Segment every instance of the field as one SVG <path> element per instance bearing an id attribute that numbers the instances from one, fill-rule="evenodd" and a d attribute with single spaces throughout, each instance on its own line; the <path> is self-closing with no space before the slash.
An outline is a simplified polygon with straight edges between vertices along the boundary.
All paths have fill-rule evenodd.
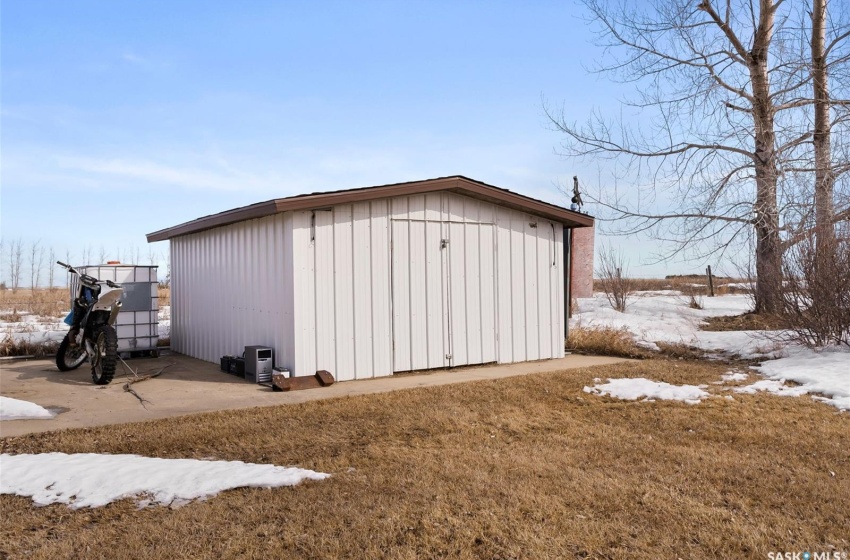
<path id="1" fill-rule="evenodd" d="M 140 424 L 0 439 L 3 453 L 64 452 L 135 453 L 148 456 L 218 458 L 301 466 L 333 474 L 329 480 L 283 489 L 240 489 L 176 509 L 161 507 L 138 510 L 130 499 L 98 509 L 73 511 L 62 505 L 34 508 L 27 497 L 0 496 L 3 514 L 0 551 L 11 558 L 109 558 L 120 548 L 124 558 L 422 558 L 431 557 L 484 558 L 764 558 L 769 550 L 849 550 L 850 502 L 850 432 L 847 415 L 807 399 L 736 395 L 734 401 L 713 397 L 700 404 L 627 402 L 585 394 L 582 389 L 597 377 L 651 377 L 672 383 L 713 383 L 729 368 L 723 365 L 657 359 L 600 368 L 263 409 L 211 414 Z"/>
<path id="2" fill-rule="evenodd" d="M 670 276 L 662 279 L 658 278 L 632 278 L 628 279 L 632 289 L 636 291 L 654 291 L 675 290 L 687 295 L 707 295 L 709 291 L 708 278 L 704 275 L 684 275 L 682 276 Z M 744 278 L 715 277 L 713 279 L 713 284 L 716 295 L 739 294 L 752 293 L 752 280 Z M 594 279 L 594 292 L 601 292 L 603 288 L 601 279 Z"/>

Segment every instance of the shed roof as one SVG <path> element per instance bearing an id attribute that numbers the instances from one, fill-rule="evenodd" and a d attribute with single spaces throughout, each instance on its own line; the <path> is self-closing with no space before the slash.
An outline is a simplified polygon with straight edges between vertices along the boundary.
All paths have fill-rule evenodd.
<path id="1" fill-rule="evenodd" d="M 462 176 L 450 176 L 426 180 L 352 189 L 306 194 L 270 200 L 217 213 L 147 234 L 148 242 L 160 241 L 238 222 L 262 217 L 286 211 L 325 208 L 336 205 L 393 197 L 441 191 L 449 191 L 540 216 L 563 224 L 568 227 L 591 227 L 595 219 L 590 215 L 568 209 Z"/>

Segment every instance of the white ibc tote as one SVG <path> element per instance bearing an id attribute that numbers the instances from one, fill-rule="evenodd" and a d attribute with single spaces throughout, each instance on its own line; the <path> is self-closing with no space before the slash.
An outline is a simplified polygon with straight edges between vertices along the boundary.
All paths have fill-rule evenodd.
<path id="1" fill-rule="evenodd" d="M 122 306 L 117 318 L 115 326 L 118 340 L 118 351 L 124 354 L 147 351 L 156 353 L 158 338 L 158 291 L 157 266 L 147 266 L 116 263 L 102 265 L 89 265 L 76 268 L 81 272 L 102 280 L 110 280 L 121 285 L 124 291 L 122 298 Z M 71 286 L 73 295 L 75 292 L 75 285 Z"/>

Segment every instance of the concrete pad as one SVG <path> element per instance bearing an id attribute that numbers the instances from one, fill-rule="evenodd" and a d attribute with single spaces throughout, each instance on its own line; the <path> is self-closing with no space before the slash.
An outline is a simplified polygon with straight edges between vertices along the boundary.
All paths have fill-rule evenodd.
<path id="1" fill-rule="evenodd" d="M 4 437 L 69 428 L 88 427 L 142 421 L 209 411 L 289 404 L 313 400 L 387 392 L 400 389 L 433 386 L 611 364 L 628 360 L 620 358 L 574 355 L 559 359 L 501 365 L 477 366 L 338 383 L 329 387 L 289 392 L 275 392 L 270 389 L 221 372 L 217 365 L 171 352 L 155 359 L 136 359 L 128 362 L 140 375 L 151 374 L 170 364 L 161 376 L 131 386 L 147 401 L 144 408 L 136 397 L 122 389 L 131 375 L 120 367 L 111 385 L 97 386 L 92 383 L 88 363 L 71 372 L 60 372 L 52 361 L 38 360 L 0 364 L 0 395 L 33 402 L 59 414 L 52 420 L 13 420 L 0 422 L 0 437 Z"/>

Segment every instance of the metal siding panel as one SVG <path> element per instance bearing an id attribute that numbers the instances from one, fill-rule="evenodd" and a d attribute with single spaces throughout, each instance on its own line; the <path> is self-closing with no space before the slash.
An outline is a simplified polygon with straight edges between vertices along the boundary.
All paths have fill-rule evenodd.
<path id="1" fill-rule="evenodd" d="M 451 299 L 451 283 L 449 274 L 451 265 L 451 256 L 450 243 L 448 243 L 444 249 L 441 249 L 441 265 L 442 317 L 444 366 L 451 366 L 453 362 L 451 361 L 452 345 Z M 443 222 L 440 224 L 441 234 L 441 238 L 449 242 L 450 232 L 450 226 L 449 222 Z"/>
<path id="2" fill-rule="evenodd" d="M 315 327 L 315 309 L 314 252 L 311 239 L 311 212 L 295 212 L 293 227 L 293 256 L 295 280 L 294 284 L 295 366 L 292 374 L 297 375 L 312 375 L 316 372 Z"/>
<path id="3" fill-rule="evenodd" d="M 192 260 L 190 263 L 188 276 L 189 284 L 187 287 L 187 311 L 193 319 L 193 328 L 188 339 L 189 341 L 188 348 L 192 355 L 202 359 L 199 348 L 199 341 L 203 333 L 203 324 L 206 319 L 203 308 L 197 308 L 197 303 L 203 298 L 202 285 L 200 282 L 201 266 L 200 239 L 197 237 L 192 239 L 189 245 L 190 253 Z"/>
<path id="4" fill-rule="evenodd" d="M 444 200 L 448 221 L 456 221 L 460 222 L 464 221 L 464 198 L 453 193 L 446 193 Z"/>
<path id="5" fill-rule="evenodd" d="M 532 228 L 529 223 L 536 223 L 535 218 L 528 216 L 524 224 L 525 268 L 526 346 L 526 360 L 535 360 L 540 358 L 539 337 L 538 286 L 538 271 L 537 233 L 540 228 Z"/>
<path id="6" fill-rule="evenodd" d="M 336 324 L 336 371 L 334 372 L 336 379 L 342 381 L 355 379 L 354 315 L 354 300 L 352 246 L 353 241 L 352 232 L 352 205 L 335 206 L 333 211 L 334 221 L 334 281 Z"/>
<path id="7" fill-rule="evenodd" d="M 563 224 L 555 224 L 555 261 L 556 265 L 554 271 L 555 277 L 552 283 L 552 304 L 556 307 L 553 315 L 555 323 L 552 329 L 552 346 L 555 358 L 564 358 L 564 347 L 567 343 L 564 339 L 564 228 Z"/>
<path id="8" fill-rule="evenodd" d="M 176 238 L 169 240 L 170 247 L 169 258 L 171 265 L 171 330 L 170 334 L 172 348 L 181 354 L 186 354 L 186 336 L 183 334 L 188 322 L 183 313 L 183 281 L 185 274 L 183 270 L 183 264 L 185 260 L 183 253 L 185 239 Z"/>
<path id="9" fill-rule="evenodd" d="M 258 344 L 274 347 L 273 325 L 271 320 L 272 302 L 266 300 L 271 294 L 269 277 L 271 268 L 273 264 L 269 240 L 270 225 L 273 219 L 263 219 L 258 221 L 256 232 L 258 240 L 257 245 L 258 259 L 262 264 L 258 273 L 258 285 L 257 310 L 258 320 L 255 324 L 255 335 L 254 339 L 260 341 Z"/>
<path id="10" fill-rule="evenodd" d="M 275 361 L 277 366 L 287 368 L 290 372 L 294 372 L 296 367 L 295 356 L 295 318 L 294 229 L 294 212 L 285 212 L 282 218 L 282 245 L 281 249 L 282 257 L 281 276 L 283 301 L 281 307 L 283 315 L 282 320 L 282 340 Z"/>
<path id="11" fill-rule="evenodd" d="M 206 286 L 206 296 L 210 298 L 214 297 L 219 291 L 219 264 L 221 260 L 216 250 L 219 244 L 219 235 L 207 236 L 206 241 L 206 275 L 207 279 Z M 215 361 L 214 355 L 217 347 L 219 349 L 219 334 L 220 326 L 218 321 L 214 321 L 207 330 L 207 336 L 204 342 L 204 355 L 208 361 Z"/>
<path id="12" fill-rule="evenodd" d="M 444 275 L 441 242 L 443 236 L 441 222 L 428 221 L 424 223 L 425 231 L 425 273 L 427 317 L 427 367 L 431 368 L 447 366 L 445 356 L 447 352 L 445 346 L 446 340 L 444 330 L 445 323 L 443 294 L 444 290 Z"/>
<path id="13" fill-rule="evenodd" d="M 493 203 L 486 202 L 481 201 L 479 205 L 479 214 L 478 218 L 481 223 L 495 223 L 496 219 L 496 214 L 497 208 Z"/>
<path id="14" fill-rule="evenodd" d="M 204 283 L 204 296 L 209 300 L 214 299 L 218 293 L 216 279 L 218 275 L 218 267 L 216 266 L 218 259 L 215 252 L 216 242 L 219 236 L 208 235 L 204 237 L 204 275 L 207 279 Z M 213 362 L 216 360 L 216 356 L 218 329 L 218 321 L 214 321 L 208 315 L 206 319 L 210 321 L 209 328 L 205 329 L 206 333 L 203 343 L 203 349 L 202 354 L 206 360 Z M 222 357 L 220 353 L 218 357 Z"/>
<path id="15" fill-rule="evenodd" d="M 170 287 L 171 310 L 170 341 L 172 350 L 188 355 L 187 341 L 187 333 L 191 323 L 186 309 L 184 293 L 188 285 L 188 280 L 186 276 L 185 264 L 187 259 L 187 250 L 186 246 L 189 241 L 185 238 L 170 239 L 171 282 Z"/>
<path id="16" fill-rule="evenodd" d="M 412 220 L 425 220 L 425 210 L 426 206 L 425 195 L 413 195 L 408 197 L 408 218 Z"/>
<path id="17" fill-rule="evenodd" d="M 313 281 L 315 286 L 316 346 L 316 370 L 323 369 L 332 372 L 336 377 L 336 336 L 335 313 L 335 287 L 334 258 L 335 254 L 334 223 L 333 213 L 328 211 L 316 211 L 315 216 L 314 246 L 315 256 L 315 271 Z"/>
<path id="18" fill-rule="evenodd" d="M 186 303 L 186 307 L 185 311 L 189 320 L 188 324 L 190 329 L 186 334 L 186 352 L 191 356 L 200 358 L 197 353 L 196 346 L 197 337 L 195 323 L 202 324 L 203 317 L 198 317 L 193 308 L 193 302 L 197 300 L 200 294 L 196 292 L 192 293 L 197 282 L 195 277 L 197 273 L 197 261 L 199 257 L 197 249 L 197 237 L 187 238 L 187 260 L 185 274 L 187 282 L 184 290 Z"/>
<path id="19" fill-rule="evenodd" d="M 462 197 L 464 208 L 463 220 L 468 223 L 479 223 L 480 201 L 466 197 Z"/>
<path id="20" fill-rule="evenodd" d="M 526 346 L 526 315 L 525 278 L 525 230 L 527 226 L 524 215 L 517 212 L 512 212 L 511 217 L 511 282 L 512 302 L 513 362 L 525 361 L 527 357 Z"/>
<path id="21" fill-rule="evenodd" d="M 496 241 L 497 293 L 496 304 L 498 344 L 498 363 L 508 363 L 513 362 L 513 332 L 512 315 L 513 295 L 512 290 L 511 237 L 511 213 L 505 209 L 498 207 L 496 217 Z"/>
<path id="22" fill-rule="evenodd" d="M 370 224 L 371 244 L 371 267 L 373 360 L 373 376 L 391 376 L 393 372 L 391 290 L 391 277 L 390 228 L 388 214 L 389 200 L 371 201 L 371 220 Z"/>
<path id="23" fill-rule="evenodd" d="M 442 193 L 430 193 L 425 195 L 425 220 L 437 221 L 442 220 Z"/>
<path id="24" fill-rule="evenodd" d="M 479 247 L 480 265 L 481 329 L 481 341 L 482 363 L 497 361 L 496 340 L 497 327 L 495 295 L 496 280 L 495 271 L 495 256 L 494 225 L 480 225 L 480 243 Z"/>
<path id="25" fill-rule="evenodd" d="M 171 288 L 172 317 L 171 326 L 172 346 L 176 351 L 188 355 L 187 348 L 186 330 L 189 326 L 189 319 L 186 315 L 183 295 L 186 284 L 186 273 L 184 269 L 186 259 L 185 246 L 188 241 L 184 238 L 176 238 L 171 241 L 172 252 L 170 256 L 172 269 Z"/>
<path id="26" fill-rule="evenodd" d="M 466 320 L 465 324 L 467 347 L 467 363 L 473 364 L 482 363 L 482 344 L 483 332 L 481 320 L 481 311 L 480 236 L 480 226 L 476 224 L 465 224 L 464 229 L 464 254 L 465 288 Z"/>
<path id="27" fill-rule="evenodd" d="M 548 221 L 538 220 L 537 256 L 538 288 L 537 294 L 538 298 L 538 326 L 539 358 L 553 358 L 551 339 L 551 272 L 553 268 L 553 229 Z"/>
<path id="28" fill-rule="evenodd" d="M 428 368 L 428 349 L 426 263 L 425 228 L 425 221 L 410 221 L 409 226 L 409 238 L 410 250 L 409 254 L 410 312 L 411 369 L 416 370 Z M 421 198 L 422 206 L 421 213 L 418 209 L 416 213 L 424 216 L 424 197 L 411 197 L 411 203 L 415 199 Z M 411 210 L 411 217 L 415 212 Z"/>
<path id="29" fill-rule="evenodd" d="M 392 284 L 393 372 L 411 371 L 410 326 L 410 302 L 409 253 L 410 249 L 409 240 L 409 221 L 392 220 Z"/>
<path id="30" fill-rule="evenodd" d="M 453 221 L 449 226 L 449 265 L 451 340 L 451 366 L 458 366 L 468 364 L 467 317 L 466 297 L 465 236 L 465 224 Z"/>
<path id="31" fill-rule="evenodd" d="M 356 203 L 353 208 L 353 253 L 355 344 L 355 378 L 361 379 L 374 377 L 373 368 L 373 335 L 372 314 L 373 310 L 371 277 L 372 273 L 371 242 L 371 211 L 369 202 Z M 385 293 L 379 297 L 386 297 Z"/>
<path id="32" fill-rule="evenodd" d="M 390 207 L 391 219 L 409 219 L 408 206 L 408 197 L 396 197 L 389 199 Z"/>

